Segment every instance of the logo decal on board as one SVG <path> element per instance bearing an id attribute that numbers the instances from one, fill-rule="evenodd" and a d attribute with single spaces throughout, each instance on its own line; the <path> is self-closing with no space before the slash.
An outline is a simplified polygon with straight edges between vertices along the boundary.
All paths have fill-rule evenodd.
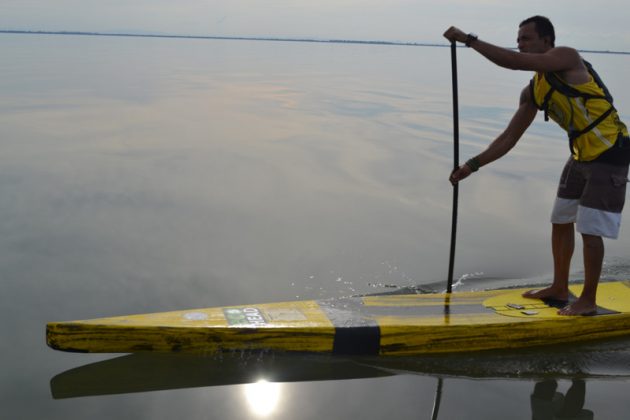
<path id="1" fill-rule="evenodd" d="M 223 310 L 226 319 L 230 326 L 242 326 L 259 327 L 267 325 L 267 321 L 260 310 L 256 308 L 249 307 L 247 308 L 228 308 Z"/>

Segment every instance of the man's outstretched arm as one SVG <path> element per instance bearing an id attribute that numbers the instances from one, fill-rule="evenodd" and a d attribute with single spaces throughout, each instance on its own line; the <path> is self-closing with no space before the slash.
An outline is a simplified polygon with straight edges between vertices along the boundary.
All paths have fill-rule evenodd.
<path id="1" fill-rule="evenodd" d="M 568 47 L 554 47 L 543 53 L 531 53 L 519 52 L 509 49 L 497 46 L 479 39 L 475 39 L 469 46 L 494 63 L 502 67 L 514 70 L 519 70 L 545 72 L 556 72 L 570 70 L 581 66 L 581 58 L 576 50 Z M 466 43 L 468 39 L 468 35 L 456 27 L 451 27 L 443 35 L 451 41 Z"/>

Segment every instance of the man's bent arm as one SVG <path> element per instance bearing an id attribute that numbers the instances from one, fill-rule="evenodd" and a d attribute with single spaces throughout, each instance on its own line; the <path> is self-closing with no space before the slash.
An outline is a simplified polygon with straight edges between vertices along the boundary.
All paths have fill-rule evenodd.
<path id="1" fill-rule="evenodd" d="M 486 150 L 477 156 L 477 160 L 481 166 L 485 165 L 498 159 L 504 155 L 513 148 L 533 121 L 538 110 L 532 101 L 529 87 L 525 87 L 521 94 L 519 107 L 505 130 L 490 144 Z"/>
<path id="2" fill-rule="evenodd" d="M 500 158 L 513 148 L 533 121 L 538 110 L 534 104 L 531 97 L 529 86 L 523 89 L 520 99 L 520 105 L 507 127 L 484 151 L 474 158 L 479 166 L 483 166 Z M 472 169 L 468 163 L 460 167 L 451 174 L 450 181 L 454 184 L 467 177 L 472 173 Z"/>

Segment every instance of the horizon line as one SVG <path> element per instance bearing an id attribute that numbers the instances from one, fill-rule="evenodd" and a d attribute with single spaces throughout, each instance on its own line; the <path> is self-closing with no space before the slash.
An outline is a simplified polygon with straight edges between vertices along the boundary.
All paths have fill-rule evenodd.
<path id="1" fill-rule="evenodd" d="M 294 37 L 232 36 L 158 34 L 149 33 L 143 34 L 108 32 L 66 31 L 32 30 L 10 30 L 0 29 L 0 34 L 52 35 L 83 36 L 126 37 L 166 38 L 181 39 L 233 40 L 238 41 L 294 42 L 311 43 L 359 44 L 360 45 L 382 45 L 401 46 L 424 47 L 450 47 L 450 44 L 446 44 L 424 42 L 373 40 L 333 39 L 325 39 Z M 577 51 L 587 53 L 630 55 L 630 51 L 598 50 L 577 49 Z M 516 49 L 513 46 L 508 49 Z M 460 48 L 465 46 L 461 45 Z"/>

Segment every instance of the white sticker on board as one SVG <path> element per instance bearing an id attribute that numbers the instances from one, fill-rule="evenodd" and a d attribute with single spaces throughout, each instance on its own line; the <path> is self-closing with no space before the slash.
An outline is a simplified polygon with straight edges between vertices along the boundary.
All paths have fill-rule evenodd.
<path id="1" fill-rule="evenodd" d="M 183 316 L 184 319 L 192 321 L 197 321 L 206 320 L 208 319 L 208 315 L 204 313 L 200 312 L 188 312 L 190 313 L 185 313 Z"/>
<path id="2" fill-rule="evenodd" d="M 282 308 L 280 309 L 270 309 L 266 310 L 267 314 L 272 321 L 283 321 L 287 322 L 294 321 L 304 321 L 308 319 L 302 312 L 297 309 L 293 308 Z"/>

